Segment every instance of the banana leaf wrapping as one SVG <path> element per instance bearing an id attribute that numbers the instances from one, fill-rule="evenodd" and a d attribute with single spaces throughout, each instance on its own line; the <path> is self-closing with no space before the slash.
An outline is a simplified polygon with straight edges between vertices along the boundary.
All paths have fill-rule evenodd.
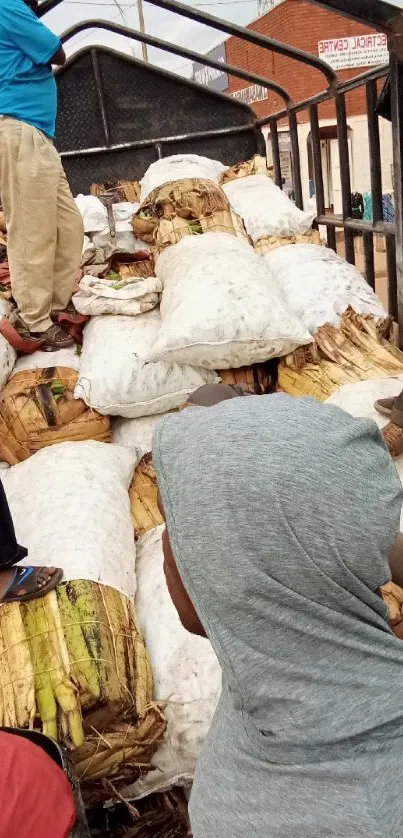
<path id="1" fill-rule="evenodd" d="M 64 743 L 70 751 L 77 773 L 83 784 L 84 796 L 111 796 L 102 787 L 102 779 L 109 778 L 115 782 L 132 782 L 149 767 L 152 755 L 165 730 L 165 721 L 160 708 L 152 702 L 153 685 L 149 659 L 131 602 L 116 590 L 90 581 L 78 580 L 63 584 L 45 597 L 25 603 L 6 604 L 1 606 L 0 636 L 0 725 L 36 728 Z"/>
<path id="2" fill-rule="evenodd" d="M 288 237 L 268 236 L 263 237 L 256 242 L 254 246 L 256 251 L 262 255 L 279 247 L 295 244 L 307 244 L 324 246 L 324 243 L 321 238 L 318 230 L 309 230 L 307 233 Z"/>
<path id="3" fill-rule="evenodd" d="M 255 364 L 251 366 L 234 369 L 219 370 L 218 373 L 223 383 L 231 385 L 243 385 L 249 390 L 257 395 L 269 394 L 276 391 L 278 363 L 277 359 L 268 362 Z"/>
<path id="4" fill-rule="evenodd" d="M 236 179 L 242 178 L 254 175 L 264 175 L 271 176 L 272 170 L 268 168 L 266 158 L 256 154 L 252 159 L 237 164 L 229 168 L 224 174 L 222 179 L 222 183 L 226 183 Z"/>
<path id="5" fill-rule="evenodd" d="M 107 194 L 114 199 L 116 203 L 124 201 L 134 202 L 135 203 L 140 201 L 140 192 L 141 190 L 140 183 L 136 181 L 125 181 L 120 181 L 101 184 L 92 184 L 90 192 L 93 196 L 100 197 L 104 196 Z"/>
<path id="6" fill-rule="evenodd" d="M 74 399 L 73 395 L 79 374 L 73 369 L 61 367 L 51 367 L 46 369 L 38 369 L 22 371 L 13 375 L 0 394 L 0 459 L 12 464 L 21 462 L 42 448 L 65 441 L 78 441 L 92 439 L 109 443 L 111 436 L 109 417 L 103 416 L 85 405 L 83 401 Z"/>
<path id="7" fill-rule="evenodd" d="M 365 380 L 403 374 L 403 353 L 386 341 L 390 328 L 390 321 L 376 322 L 372 316 L 357 315 L 350 309 L 343 315 L 339 329 L 327 324 L 319 329 L 312 344 L 298 349 L 293 353 L 280 360 L 278 374 L 278 383 L 281 390 L 296 396 L 310 396 L 324 401 L 345 384 Z"/>
<path id="8" fill-rule="evenodd" d="M 4 213 L 1 209 L 0 212 L 0 233 L 4 233 L 4 235 L 7 231 Z"/>
<path id="9" fill-rule="evenodd" d="M 136 801 L 135 808 L 132 803 L 128 805 L 120 802 L 112 808 L 105 809 L 97 808 L 88 813 L 91 837 L 96 838 L 103 838 L 107 835 L 111 838 L 190 838 L 191 834 L 188 813 L 188 806 L 185 791 L 178 787 L 166 793 L 153 794 Z"/>
<path id="10" fill-rule="evenodd" d="M 132 224 L 135 235 L 155 245 L 157 254 L 167 247 L 176 243 L 186 236 L 201 234 L 207 232 L 225 232 L 242 238 L 246 238 L 243 222 L 231 209 L 228 199 L 222 189 L 211 181 L 195 178 L 181 180 L 163 185 L 152 192 L 132 219 Z"/>
<path id="11" fill-rule="evenodd" d="M 159 254 L 168 247 L 177 243 L 183 238 L 190 235 L 198 235 L 209 232 L 223 233 L 247 240 L 246 233 L 241 219 L 230 209 L 227 210 L 217 211 L 208 216 L 201 217 L 195 222 L 177 217 L 171 220 L 163 219 L 157 223 L 156 229 L 154 234 L 155 250 Z"/>
<path id="12" fill-rule="evenodd" d="M 118 272 L 122 279 L 128 279 L 132 277 L 146 278 L 155 275 L 154 264 L 153 259 L 150 258 L 129 263 L 118 263 Z"/>
<path id="13" fill-rule="evenodd" d="M 135 472 L 133 480 L 129 490 L 129 494 L 131 506 L 131 512 L 136 538 L 139 538 L 146 533 L 165 522 L 158 508 L 157 497 L 157 485 L 155 468 L 152 462 L 151 454 L 147 454 L 141 461 Z"/>

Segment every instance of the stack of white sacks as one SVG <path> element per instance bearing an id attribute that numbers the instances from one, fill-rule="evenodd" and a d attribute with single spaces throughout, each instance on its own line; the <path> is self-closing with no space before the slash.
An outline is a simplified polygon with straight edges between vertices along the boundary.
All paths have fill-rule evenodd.
<path id="1" fill-rule="evenodd" d="M 101 413 L 117 417 L 111 447 L 102 443 L 67 443 L 42 451 L 18 466 L 20 485 L 37 486 L 37 497 L 46 497 L 47 517 L 42 525 L 61 533 L 55 525 L 62 513 L 73 520 L 75 513 L 97 523 L 102 541 L 103 519 L 108 524 L 108 550 L 117 555 L 122 538 L 127 540 L 130 504 L 118 502 L 117 485 L 128 487 L 137 463 L 151 448 L 152 432 L 162 413 L 178 408 L 201 384 L 218 381 L 217 370 L 245 366 L 285 355 L 310 342 L 318 327 L 327 321 L 337 325 L 347 307 L 382 318 L 387 314 L 359 272 L 324 247 L 308 245 L 288 245 L 261 256 L 252 247 L 262 236 L 296 236 L 310 230 L 314 216 L 299 210 L 267 177 L 258 175 L 232 181 L 223 187 L 234 209 L 243 219 L 251 244 L 221 232 L 189 236 L 164 251 L 156 261 L 155 276 L 123 282 L 86 276 L 74 301 L 78 310 L 94 315 L 85 328 L 82 355 L 66 363 L 55 354 L 29 359 L 29 366 L 79 365 L 79 380 L 74 395 Z M 181 626 L 164 583 L 160 526 L 137 542 L 136 570 L 133 563 L 134 551 L 114 584 L 133 598 L 137 583 L 136 603 L 154 670 L 156 699 L 163 702 L 168 721 L 167 737 L 154 758 L 155 770 L 127 792 L 132 798 L 191 780 L 200 746 L 211 721 L 220 691 L 220 669 L 208 641 L 190 636 Z M 226 168 L 215 161 L 190 155 L 163 159 L 152 165 L 142 181 L 142 202 L 155 187 L 180 178 L 199 177 L 220 183 Z M 94 227 L 94 216 L 99 212 L 99 234 L 107 236 L 103 206 L 80 197 L 87 233 Z M 0 335 L 1 387 L 7 378 L 15 359 Z M 91 567 L 90 577 L 111 585 L 110 561 L 107 574 L 99 567 Z M 17 519 L 17 535 L 25 513 L 16 496 L 11 507 Z M 125 250 L 143 247 L 133 241 L 124 218 Z M 50 538 L 49 555 L 41 553 L 38 563 L 54 563 L 53 543 Z M 88 551 L 104 555 L 106 550 L 93 551 L 94 525 L 87 531 Z M 70 480 L 65 464 L 58 478 L 58 464 L 63 449 L 63 462 L 71 458 Z M 53 516 L 48 512 L 56 494 L 58 506 Z M 99 481 L 96 462 L 102 460 L 103 480 Z M 91 487 L 92 477 L 98 482 L 96 501 Z M 87 240 L 86 249 L 101 243 Z M 47 482 L 39 474 L 46 465 Z M 111 526 L 114 515 L 120 529 Z M 82 489 L 76 498 L 77 480 Z M 126 541 L 121 552 L 129 553 Z"/>

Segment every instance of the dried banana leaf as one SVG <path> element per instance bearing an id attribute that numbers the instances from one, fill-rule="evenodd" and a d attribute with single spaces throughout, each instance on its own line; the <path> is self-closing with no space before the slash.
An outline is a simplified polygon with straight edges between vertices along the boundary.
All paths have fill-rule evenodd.
<path id="1" fill-rule="evenodd" d="M 262 255 L 280 247 L 295 244 L 308 244 L 321 246 L 325 246 L 321 238 L 318 230 L 310 230 L 307 233 L 288 237 L 268 236 L 264 236 L 257 241 L 254 246 L 255 250 Z"/>
<path id="2" fill-rule="evenodd" d="M 253 175 L 263 175 L 272 176 L 273 168 L 268 169 L 266 158 L 256 154 L 251 160 L 239 163 L 229 168 L 224 174 L 222 180 L 223 184 L 236 179 L 247 177 Z"/>
<path id="3" fill-rule="evenodd" d="M 91 835 L 95 838 L 103 838 L 107 835 L 111 838 L 190 838 L 190 829 L 186 796 L 182 789 L 176 788 L 168 793 L 150 795 L 136 802 L 136 808 L 133 812 L 133 805 L 127 805 L 124 792 L 123 799 L 113 794 L 114 788 L 110 785 L 111 798 L 115 797 L 116 802 L 115 806 L 104 809 L 97 807 L 92 809 L 88 814 Z"/>
<path id="4" fill-rule="evenodd" d="M 111 436 L 109 418 L 101 415 L 86 406 L 83 401 L 74 399 L 74 390 L 79 374 L 74 370 L 62 367 L 51 367 L 46 369 L 27 370 L 13 375 L 0 394 L 0 459 L 13 464 L 23 461 L 41 448 L 65 441 L 79 441 L 92 439 L 109 443 Z"/>
<path id="5" fill-rule="evenodd" d="M 209 232 L 223 233 L 247 240 L 247 236 L 245 230 L 242 220 L 231 210 L 213 212 L 211 215 L 202 216 L 196 220 L 185 219 L 178 216 L 173 217 L 172 220 L 162 219 L 157 222 L 154 234 L 155 249 L 157 254 L 160 254 L 164 249 L 177 243 L 183 238 L 193 235 L 200 235 Z"/>
<path id="6" fill-rule="evenodd" d="M 132 225 L 134 234 L 137 238 L 149 243 L 153 243 L 154 239 L 154 233 L 157 223 L 157 218 L 155 217 L 145 218 L 141 217 L 136 213 L 132 218 Z"/>
<path id="7" fill-rule="evenodd" d="M 277 382 L 278 360 L 273 358 L 273 361 L 262 363 L 252 365 L 252 366 L 233 369 L 219 370 L 218 373 L 223 383 L 231 385 L 242 385 L 248 388 L 252 392 L 258 395 L 267 394 L 274 392 L 276 388 Z"/>
<path id="8" fill-rule="evenodd" d="M 339 329 L 327 324 L 319 329 L 312 345 L 300 348 L 294 353 L 280 360 L 279 369 L 279 389 L 296 396 L 307 395 L 324 401 L 345 384 L 371 379 L 396 375 L 403 373 L 403 354 L 394 347 L 393 351 L 381 336 L 389 327 L 388 322 L 376 323 L 373 317 L 357 315 L 349 310 L 343 316 Z"/>
<path id="9" fill-rule="evenodd" d="M 117 263 L 117 269 L 122 279 L 125 279 L 133 277 L 146 278 L 155 275 L 154 263 L 152 259 L 147 259 L 141 260 L 126 264 Z"/>
<path id="10" fill-rule="evenodd" d="M 90 191 L 92 196 L 101 197 L 107 195 L 113 199 L 115 203 L 127 201 L 137 203 L 140 199 L 140 194 L 141 188 L 139 182 L 135 181 L 119 181 L 100 184 L 92 184 Z"/>
<path id="11" fill-rule="evenodd" d="M 152 462 L 151 455 L 146 455 L 140 463 L 136 470 L 132 483 L 129 489 L 129 494 L 131 506 L 131 512 L 136 538 L 140 537 L 152 529 L 164 523 L 164 521 L 158 508 L 157 497 L 158 492 L 155 469 Z"/>
<path id="12" fill-rule="evenodd" d="M 142 204 L 139 212 L 143 212 L 151 217 L 171 219 L 177 216 L 190 219 L 197 219 L 216 212 L 230 209 L 229 201 L 223 190 L 213 182 L 197 178 L 192 179 L 183 179 L 165 184 L 155 189 Z"/>

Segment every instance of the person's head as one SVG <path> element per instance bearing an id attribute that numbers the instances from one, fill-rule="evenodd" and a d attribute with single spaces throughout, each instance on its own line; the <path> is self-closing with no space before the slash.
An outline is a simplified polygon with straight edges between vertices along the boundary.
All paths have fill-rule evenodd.
<path id="1" fill-rule="evenodd" d="M 205 636 L 204 630 L 183 584 L 175 562 L 167 528 L 165 528 L 163 535 L 164 569 L 168 588 L 172 599 L 177 609 L 184 627 L 192 633 Z M 229 385 L 224 383 L 206 384 L 199 388 L 190 396 L 182 408 L 196 407 L 211 408 L 223 402 L 237 398 L 252 395 L 243 385 Z M 158 493 L 158 506 L 164 518 L 164 511 L 160 493 Z"/>
<path id="2" fill-rule="evenodd" d="M 308 399 L 297 399 L 281 394 L 243 399 L 232 399 L 205 410 L 188 410 L 161 420 L 154 437 L 153 454 L 162 505 L 167 525 L 165 544 L 167 583 L 185 628 L 200 634 L 205 630 L 219 654 L 227 643 L 236 615 L 244 614 L 245 626 L 255 619 L 257 630 L 275 585 L 292 585 L 294 595 L 320 600 L 326 579 L 330 590 L 335 583 L 346 592 L 346 598 L 359 597 L 385 583 L 388 577 L 388 553 L 398 534 L 403 490 L 375 423 L 354 419 L 339 409 Z M 247 602 L 260 602 L 254 613 L 248 613 Z"/>
<path id="3" fill-rule="evenodd" d="M 224 401 L 235 398 L 253 395 L 244 385 L 231 385 L 224 383 L 217 383 L 213 384 L 206 384 L 196 390 L 193 394 L 189 396 L 182 409 L 192 406 L 211 407 Z"/>

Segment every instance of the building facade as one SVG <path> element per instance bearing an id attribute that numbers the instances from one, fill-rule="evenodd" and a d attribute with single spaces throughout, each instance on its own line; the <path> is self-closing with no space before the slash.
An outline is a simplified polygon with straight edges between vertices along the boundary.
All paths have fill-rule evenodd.
<path id="1" fill-rule="evenodd" d="M 333 66 L 341 80 L 350 79 L 377 65 L 389 62 L 386 36 L 304 0 L 261 0 L 261 10 L 268 9 L 265 14 L 251 24 L 248 28 L 318 56 Z M 265 50 L 234 37 L 225 40 L 226 62 L 271 79 L 285 88 L 296 102 L 305 100 L 325 89 L 325 79 L 318 71 L 296 61 Z M 352 190 L 365 194 L 370 192 L 370 168 L 366 112 L 365 88 L 359 88 L 346 96 L 348 120 Z M 335 107 L 333 100 L 322 103 L 319 109 L 321 141 L 326 205 L 336 213 L 341 212 L 341 190 Z M 283 109 L 283 103 L 279 96 L 256 85 L 231 77 L 225 92 L 251 104 L 259 117 L 264 117 Z M 298 122 L 304 202 L 308 204 L 313 192 L 313 166 L 310 145 L 310 129 L 307 110 L 298 114 Z M 388 122 L 380 119 L 380 127 L 384 193 L 391 193 L 393 189 L 392 148 L 391 128 Z M 291 159 L 289 135 L 286 124 L 280 128 L 280 149 L 283 179 L 291 182 Z M 270 141 L 267 151 L 270 157 Z M 268 137 L 268 129 L 263 129 Z"/>

